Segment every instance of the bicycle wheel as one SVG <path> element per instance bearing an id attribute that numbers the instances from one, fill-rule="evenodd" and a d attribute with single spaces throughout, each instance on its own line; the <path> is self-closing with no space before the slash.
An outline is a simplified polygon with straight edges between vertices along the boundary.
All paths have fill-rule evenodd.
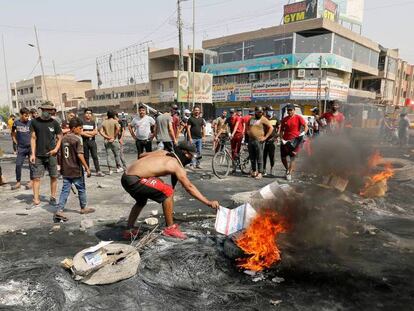
<path id="1" fill-rule="evenodd" d="M 240 154 L 240 168 L 242 173 L 245 174 L 250 174 L 251 170 L 251 164 L 249 154 L 247 150 L 242 150 Z"/>
<path id="2" fill-rule="evenodd" d="M 222 151 L 217 152 L 214 156 L 212 162 L 212 166 L 213 172 L 218 178 L 222 179 L 228 176 L 230 169 L 231 163 L 231 159 L 227 152 L 226 152 L 222 150 Z"/>

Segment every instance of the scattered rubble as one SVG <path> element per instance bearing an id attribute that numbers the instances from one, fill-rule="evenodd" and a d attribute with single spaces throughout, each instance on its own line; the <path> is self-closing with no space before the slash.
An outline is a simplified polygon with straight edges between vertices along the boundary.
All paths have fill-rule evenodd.
<path id="1" fill-rule="evenodd" d="M 149 217 L 151 218 L 146 218 L 145 221 L 146 224 L 153 226 L 157 225 L 159 223 L 158 219 L 154 217 Z"/>

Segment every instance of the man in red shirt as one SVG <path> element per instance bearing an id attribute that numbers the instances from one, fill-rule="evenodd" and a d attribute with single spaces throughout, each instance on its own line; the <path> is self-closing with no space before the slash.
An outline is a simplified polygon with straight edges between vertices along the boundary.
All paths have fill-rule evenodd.
<path id="1" fill-rule="evenodd" d="M 344 115 L 340 112 L 339 111 L 339 105 L 336 101 L 332 101 L 331 111 L 327 112 L 322 115 L 321 119 L 325 119 L 327 124 L 327 128 L 328 132 L 333 133 L 338 133 L 342 132 L 343 129 L 345 124 L 345 119 Z"/>
<path id="2" fill-rule="evenodd" d="M 245 133 L 245 123 L 243 122 L 242 115 L 242 109 L 238 108 L 236 113 L 234 109 L 230 109 L 231 114 L 233 115 L 229 118 L 230 134 L 231 142 L 232 158 L 235 159 L 238 155 L 239 157 L 242 142 L 244 133 Z"/>
<path id="3" fill-rule="evenodd" d="M 300 149 L 300 144 L 302 141 L 303 136 L 302 133 L 306 133 L 308 131 L 308 127 L 307 123 L 303 117 L 296 114 L 294 105 L 290 103 L 287 107 L 288 116 L 282 119 L 280 130 L 280 134 L 282 141 L 280 146 L 281 150 L 281 159 L 284 166 L 286 170 L 286 178 L 289 182 L 292 178 L 291 175 L 295 167 L 295 160 L 298 153 Z M 290 158 L 290 164 L 287 159 L 288 155 Z"/>

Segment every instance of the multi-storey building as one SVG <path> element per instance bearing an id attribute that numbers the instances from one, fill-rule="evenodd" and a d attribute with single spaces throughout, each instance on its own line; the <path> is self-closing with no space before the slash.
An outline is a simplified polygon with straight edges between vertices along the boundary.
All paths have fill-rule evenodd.
<path id="1" fill-rule="evenodd" d="M 56 106 L 58 110 L 64 110 L 65 104 L 63 99 L 70 100 L 75 98 L 82 99 L 85 95 L 85 91 L 92 88 L 92 84 L 91 80 L 76 81 L 74 76 L 68 75 L 58 75 L 56 76 L 36 76 L 30 79 L 18 81 L 11 84 L 11 91 L 13 112 L 18 112 L 23 107 L 29 107 L 27 108 L 38 107 L 43 102 L 47 100 L 51 101 Z"/>

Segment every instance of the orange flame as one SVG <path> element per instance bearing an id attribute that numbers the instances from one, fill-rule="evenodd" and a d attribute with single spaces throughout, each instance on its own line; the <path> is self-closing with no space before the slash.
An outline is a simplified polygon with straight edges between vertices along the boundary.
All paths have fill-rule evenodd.
<path id="1" fill-rule="evenodd" d="M 386 183 L 393 175 L 394 177 L 394 170 L 391 163 L 390 162 L 386 162 L 385 164 L 384 162 L 384 170 L 381 172 L 369 177 L 368 178 L 365 184 L 363 189 L 360 191 L 360 195 L 363 196 L 367 196 L 371 189 L 380 183 L 385 183 L 385 189 L 386 189 Z M 370 170 L 371 169 L 377 166 L 377 165 L 381 163 L 382 159 L 382 158 L 378 151 L 377 151 L 369 158 L 368 162 L 368 166 Z M 386 190 L 382 193 L 384 194 Z"/>
<path id="2" fill-rule="evenodd" d="M 236 240 L 236 244 L 250 257 L 237 259 L 237 266 L 244 269 L 255 271 L 261 271 L 266 268 L 270 268 L 274 263 L 281 260 L 280 251 L 276 243 L 276 240 L 279 233 L 283 233 L 287 231 L 287 225 L 285 219 L 272 210 L 267 210 L 257 215 L 245 232 Z"/>

